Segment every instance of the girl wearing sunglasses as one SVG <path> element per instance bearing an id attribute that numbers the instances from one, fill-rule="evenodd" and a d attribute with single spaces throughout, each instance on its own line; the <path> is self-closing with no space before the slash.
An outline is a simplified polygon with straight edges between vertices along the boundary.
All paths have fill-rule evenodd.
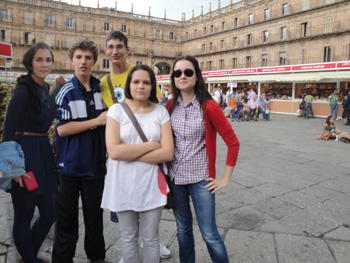
<path id="1" fill-rule="evenodd" d="M 169 172 L 173 180 L 173 187 L 175 208 L 174 213 L 177 224 L 177 236 L 179 244 L 180 262 L 190 263 L 195 262 L 195 251 L 193 231 L 193 220 L 190 205 L 190 197 L 191 197 L 199 227 L 203 238 L 206 243 L 212 262 L 229 262 L 227 251 L 224 243 L 217 229 L 215 221 L 215 193 L 229 184 L 238 155 L 239 147 L 239 142 L 230 124 L 227 120 L 218 104 L 212 98 L 206 86 L 197 60 L 190 56 L 178 57 L 174 62 L 171 77 L 172 87 L 174 98 L 167 103 L 167 108 L 171 116 L 171 122 L 174 135 L 175 151 L 173 159 L 169 165 Z M 217 131 L 224 140 L 228 148 L 225 171 L 221 179 L 216 178 L 215 166 L 216 152 L 216 137 Z"/>

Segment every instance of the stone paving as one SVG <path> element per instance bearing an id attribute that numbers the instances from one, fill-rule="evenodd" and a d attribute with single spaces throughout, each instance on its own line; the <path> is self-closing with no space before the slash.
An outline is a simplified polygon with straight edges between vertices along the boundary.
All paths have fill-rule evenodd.
<path id="1" fill-rule="evenodd" d="M 316 118 L 308 120 L 298 118 L 294 116 L 271 114 L 272 121 L 233 122 L 232 125 L 236 132 L 241 144 L 241 148 L 236 168 L 229 185 L 216 194 L 217 225 L 225 241 L 231 262 L 240 263 L 323 263 L 350 263 L 350 164 L 349 155 L 350 145 L 341 142 L 314 140 L 316 136 L 320 134 L 325 120 Z M 17 263 L 19 258 L 11 237 L 12 217 L 11 202 L 8 194 L 0 192 L 0 263 Z M 164 209 L 160 227 L 161 240 L 172 252 L 173 256 L 169 259 L 162 259 L 162 263 L 179 262 L 176 234 L 176 226 L 172 212 Z M 109 212 L 105 210 L 105 234 L 107 254 L 106 262 L 117 263 L 121 256 L 119 225 L 111 222 Z M 202 239 L 196 222 L 194 228 L 196 247 L 196 260 L 201 263 L 211 262 L 205 244 Z M 220 177 L 223 172 L 227 150 L 222 140 L 218 137 L 217 171 Z M 75 263 L 88 263 L 83 248 L 83 220 L 80 219 L 81 234 L 76 253 Z M 51 232 L 41 249 L 41 256 L 49 258 L 53 232 Z M 337 124 L 340 130 L 350 132 L 350 128 L 338 120 Z"/>

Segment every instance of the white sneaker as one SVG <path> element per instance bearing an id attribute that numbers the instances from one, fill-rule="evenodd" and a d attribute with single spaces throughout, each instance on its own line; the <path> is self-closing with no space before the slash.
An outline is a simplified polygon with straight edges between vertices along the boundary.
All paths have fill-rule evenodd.
<path id="1" fill-rule="evenodd" d="M 166 258 L 164 259 L 169 258 L 171 257 L 171 251 L 164 246 L 165 245 L 160 244 L 160 257 L 162 258 Z"/>
<path id="2" fill-rule="evenodd" d="M 171 251 L 164 246 L 165 245 L 160 244 L 160 258 L 162 258 L 166 259 L 171 257 L 172 255 L 171 256 Z M 143 248 L 143 242 L 141 242 L 141 248 Z M 122 263 L 124 262 L 120 262 L 118 263 Z"/>

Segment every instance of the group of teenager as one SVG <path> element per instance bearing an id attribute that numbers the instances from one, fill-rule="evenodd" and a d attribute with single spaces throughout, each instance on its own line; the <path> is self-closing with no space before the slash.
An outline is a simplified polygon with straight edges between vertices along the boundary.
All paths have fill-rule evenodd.
<path id="1" fill-rule="evenodd" d="M 90 74 L 98 58 L 98 50 L 93 42 L 85 39 L 77 41 L 69 50 L 68 55 L 75 71 L 72 79 L 52 90 L 45 81 L 54 63 L 54 56 L 48 45 L 42 42 L 34 45 L 24 54 L 23 63 L 28 73 L 18 79 L 8 106 L 5 120 L 3 142 L 14 141 L 21 145 L 25 158 L 25 170 L 34 172 L 39 188 L 30 192 L 23 186 L 23 176 L 16 177 L 10 190 L 14 211 L 13 239 L 21 258 L 20 263 L 40 263 L 49 261 L 38 257 L 39 249 L 55 221 L 55 231 L 51 263 L 72 263 L 79 235 L 79 199 L 81 199 L 85 230 L 84 247 L 88 259 L 92 262 L 105 262 L 106 253 L 103 231 L 103 208 L 116 213 L 121 234 L 122 261 L 126 263 L 139 262 L 139 235 L 143 242 L 143 262 L 157 263 L 160 257 L 159 225 L 163 208 L 167 201 L 168 188 L 163 175 L 159 172 L 158 163 L 166 163 L 171 180 L 174 202 L 173 212 L 176 220 L 180 262 L 190 263 L 195 261 L 195 248 L 193 230 L 193 218 L 190 203 L 191 199 L 202 236 L 206 244 L 212 262 L 229 262 L 227 250 L 215 224 L 215 193 L 228 185 L 236 164 L 240 144 L 236 135 L 221 109 L 208 92 L 197 60 L 191 56 L 179 57 L 174 61 L 171 76 L 173 98 L 168 101 L 165 107 L 158 104 L 158 98 L 162 96 L 152 69 L 144 64 L 135 66 L 126 60 L 129 52 L 128 39 L 120 31 L 113 31 L 107 35 L 105 52 L 112 64 L 111 73 L 98 80 Z M 216 136 L 218 132 L 228 147 L 224 173 L 220 178 L 216 178 Z M 135 116 L 148 141 L 142 140 L 125 110 L 123 102 Z M 48 137 L 48 131 L 53 120 L 56 119 L 55 138 L 52 146 Z M 33 222 L 35 208 L 40 212 L 38 218 Z"/>

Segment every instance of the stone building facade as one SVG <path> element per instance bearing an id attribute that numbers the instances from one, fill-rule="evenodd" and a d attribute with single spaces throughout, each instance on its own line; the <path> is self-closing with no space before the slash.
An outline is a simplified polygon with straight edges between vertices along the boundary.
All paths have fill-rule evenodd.
<path id="1" fill-rule="evenodd" d="M 1 0 L 0 5 L 0 42 L 12 43 L 13 49 L 12 71 L 23 71 L 23 67 L 20 63 L 24 53 L 35 42 L 44 41 L 52 47 L 55 57 L 54 73 L 71 73 L 73 69 L 67 56 L 68 49 L 77 39 L 88 38 L 95 42 L 100 50 L 99 59 L 95 69 L 95 74 L 102 75 L 110 71 L 109 61 L 104 54 L 105 38 L 111 30 L 120 30 L 128 36 L 131 51 L 129 61 L 135 64 L 141 63 L 150 65 L 157 75 L 169 74 L 174 59 L 180 55 L 192 55 L 197 57 L 203 71 L 209 71 L 226 69 L 313 63 L 350 60 L 350 0 L 243 0 L 221 8 L 219 0 L 217 9 L 204 14 L 202 10 L 200 15 L 186 20 L 184 14 L 180 21 L 163 18 L 152 17 L 149 10 L 149 15 L 139 15 L 132 12 L 117 11 L 117 2 L 115 8 L 92 8 L 79 5 L 71 5 L 63 2 L 46 0 Z"/>

